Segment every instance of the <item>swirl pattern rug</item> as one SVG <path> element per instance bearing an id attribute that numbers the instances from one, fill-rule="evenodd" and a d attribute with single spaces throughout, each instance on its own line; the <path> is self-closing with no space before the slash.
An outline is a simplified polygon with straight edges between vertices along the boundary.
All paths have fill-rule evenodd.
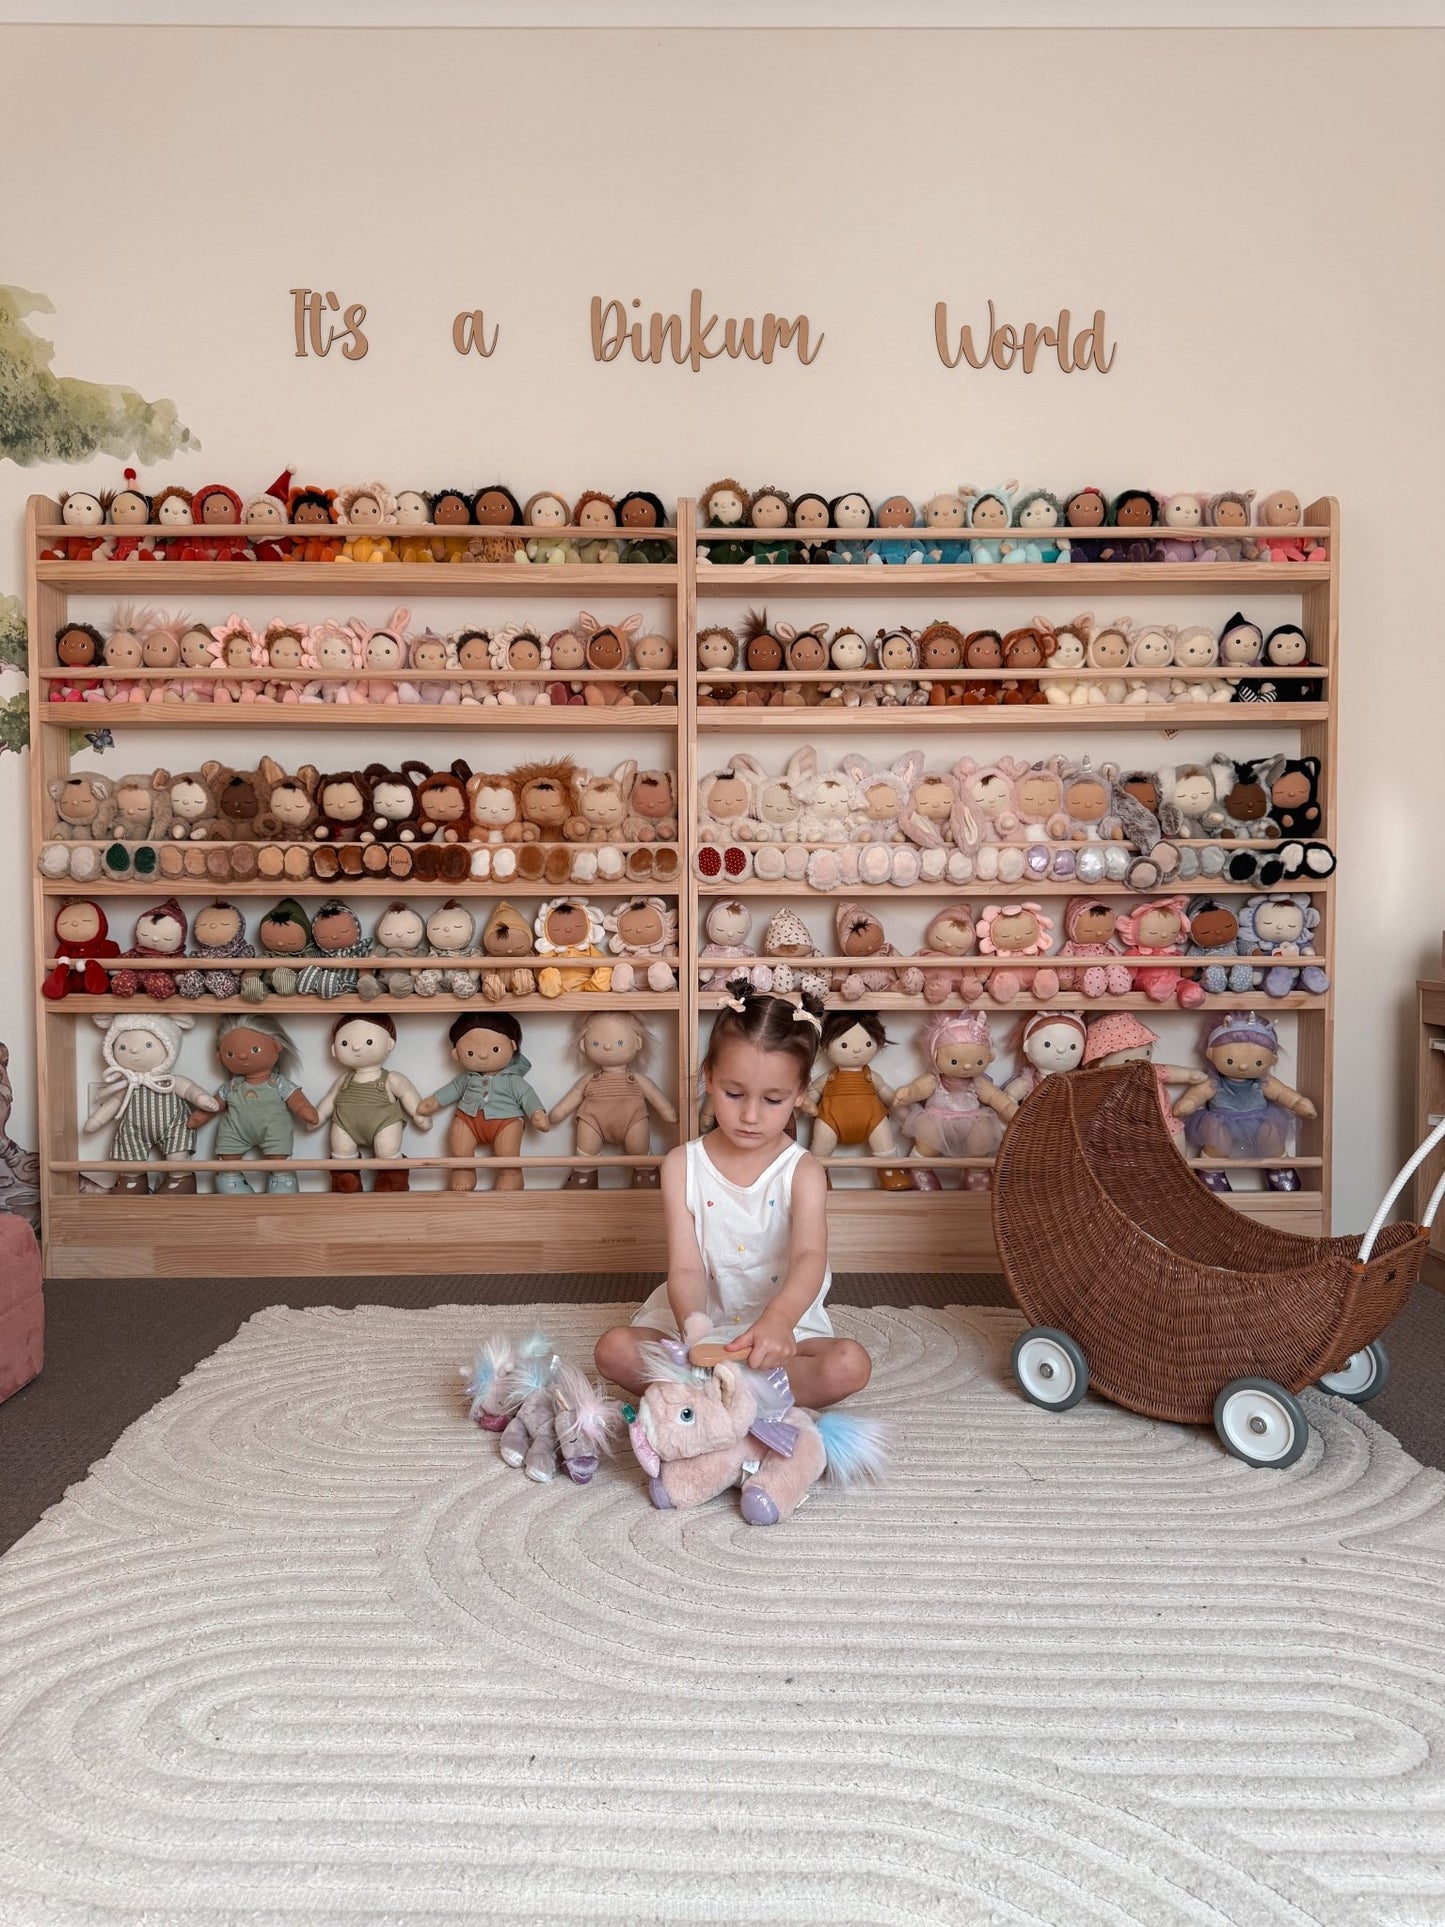
<path id="1" fill-rule="evenodd" d="M 0 1918 L 7 1927 L 390 1927 L 394 1923 L 978 1923 L 1414 1927 L 1445 1921 L 1445 1485 L 1354 1407 L 1309 1393 L 1309 1452 L 1286 1473 L 1255 1472 L 1224 1456 L 1210 1433 L 1145 1422 L 1092 1399 L 1065 1417 L 1036 1412 L 1008 1381 L 1014 1313 L 992 1309 L 836 1312 L 876 1361 L 864 1408 L 896 1423 L 896 1470 L 881 1491 L 817 1492 L 791 1523 L 767 1531 L 743 1524 L 733 1494 L 692 1514 L 654 1512 L 628 1453 L 584 1489 L 527 1482 L 466 1419 L 457 1371 L 487 1329 L 527 1330 L 523 1309 L 266 1310 L 124 1435 L 108 1458 L 0 1562 Z M 544 1308 L 558 1347 L 581 1359 L 617 1307 Z"/>

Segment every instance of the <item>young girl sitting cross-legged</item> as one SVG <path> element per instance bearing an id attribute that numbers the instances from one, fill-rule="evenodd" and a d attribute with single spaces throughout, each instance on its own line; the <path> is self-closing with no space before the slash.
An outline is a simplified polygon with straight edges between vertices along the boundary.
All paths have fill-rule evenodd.
<path id="1" fill-rule="evenodd" d="M 871 1377 L 869 1354 L 854 1340 L 835 1337 L 824 1305 L 830 1285 L 825 1214 L 825 1170 L 789 1133 L 795 1109 L 808 1084 L 821 1032 L 819 1008 L 755 991 L 743 978 L 729 984 L 701 1066 L 716 1125 L 702 1137 L 672 1149 L 662 1164 L 662 1193 L 668 1238 L 668 1278 L 644 1304 L 631 1325 L 610 1328 L 599 1340 L 595 1354 L 598 1370 L 630 1392 L 641 1393 L 647 1382 L 638 1352 L 643 1343 L 681 1335 L 689 1345 L 722 1327 L 744 1326 L 726 1349 L 759 1372 L 785 1366 L 796 1404 L 817 1410 L 862 1389 Z"/>

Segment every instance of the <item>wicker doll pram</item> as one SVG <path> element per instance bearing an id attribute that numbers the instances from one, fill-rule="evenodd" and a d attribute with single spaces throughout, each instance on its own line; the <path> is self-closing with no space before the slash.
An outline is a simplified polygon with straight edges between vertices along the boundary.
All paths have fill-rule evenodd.
<path id="1" fill-rule="evenodd" d="M 1143 1063 L 1049 1076 L 1019 1110 L 1001 1144 L 994 1172 L 993 1225 L 1005 1278 L 1030 1325 L 1014 1347 L 1014 1374 L 1026 1396 L 1047 1409 L 1066 1410 L 1091 1387 L 1131 1411 L 1172 1422 L 1214 1423 L 1226 1448 L 1252 1464 L 1284 1466 L 1304 1451 L 1309 1429 L 1295 1394 L 1312 1383 L 1362 1402 L 1382 1388 L 1388 1367 L 1379 1335 L 1399 1311 L 1417 1278 L 1444 1179 L 1422 1223 L 1380 1227 L 1412 1171 L 1445 1132 L 1443 1124 L 1400 1173 L 1364 1237 L 1311 1238 L 1271 1228 L 1235 1211 L 1204 1187 L 1179 1156 L 1161 1114 L 1153 1068 Z"/>

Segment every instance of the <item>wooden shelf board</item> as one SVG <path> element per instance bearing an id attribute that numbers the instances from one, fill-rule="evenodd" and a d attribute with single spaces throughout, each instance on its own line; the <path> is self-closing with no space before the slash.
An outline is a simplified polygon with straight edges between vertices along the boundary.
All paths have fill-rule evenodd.
<path id="1" fill-rule="evenodd" d="M 1286 726 L 1328 721 L 1328 704 L 1180 704 L 1127 706 L 999 705 L 908 706 L 864 708 L 841 705 L 753 707 L 699 705 L 695 716 L 698 730 L 811 732 L 815 728 L 859 730 L 906 719 L 907 728 L 993 731 L 1037 727 L 1045 718 L 1047 728 L 1140 727 L 1174 731 L 1241 726 Z"/>
<path id="2" fill-rule="evenodd" d="M 1075 881 L 1018 882 L 1014 884 L 971 882 L 961 884 L 922 882 L 906 886 L 850 884 L 831 890 L 816 890 L 802 881 L 763 882 L 751 877 L 746 880 L 697 880 L 697 890 L 701 896 L 798 898 L 823 903 L 861 898 L 898 902 L 908 898 L 939 897 L 992 899 L 1090 895 L 1138 900 L 1165 895 L 1260 894 L 1259 884 L 1199 878 L 1183 883 L 1173 880 L 1148 891 L 1132 891 L 1122 884 L 1106 882 L 1084 886 Z M 1299 879 L 1277 886 L 1280 891 L 1300 892 L 1315 896 L 1329 893 L 1334 879 Z"/>
<path id="3" fill-rule="evenodd" d="M 47 703 L 36 705 L 40 723 L 72 730 L 99 727 L 196 727 L 199 720 L 219 727 L 314 728 L 446 728 L 483 732 L 502 729 L 550 730 L 555 727 L 677 731 L 680 712 L 676 705 L 567 705 L 495 706 L 476 704 L 431 705 L 309 704 L 161 704 Z"/>
<path id="4" fill-rule="evenodd" d="M 699 598 L 726 595 L 765 600 L 775 594 L 813 594 L 822 602 L 842 594 L 937 598 L 973 591 L 1034 596 L 1051 591 L 1097 598 L 1111 593 L 1143 592 L 1162 595 L 1297 593 L 1330 580 L 1331 564 L 1211 563 L 1174 563 L 879 566 L 716 565 L 701 562 L 696 573 Z"/>
<path id="5" fill-rule="evenodd" d="M 468 879 L 458 882 L 381 877 L 292 880 L 288 878 L 232 880 L 163 877 L 156 875 L 142 882 L 118 883 L 101 877 L 84 883 L 71 879 L 40 879 L 44 897 L 101 896 L 153 901 L 169 896 L 237 897 L 246 896 L 277 898 L 288 896 L 445 897 L 498 899 L 519 898 L 549 899 L 559 895 L 625 897 L 656 894 L 666 898 L 680 896 L 686 879 L 681 876 L 663 884 L 651 879 L 566 884 Z"/>
<path id="6" fill-rule="evenodd" d="M 532 1016 L 550 1009 L 567 1012 L 623 1009 L 646 1013 L 676 1012 L 680 1006 L 679 993 L 599 993 L 569 992 L 550 999 L 535 991 L 520 997 L 509 994 L 502 1005 L 490 1005 L 479 993 L 466 999 L 450 995 L 396 997 L 384 994 L 368 1000 L 353 992 L 331 1000 L 313 996 L 271 994 L 259 1005 L 240 996 L 167 999 L 158 1004 L 145 995 L 126 998 L 78 993 L 59 1000 L 43 1000 L 47 1014 L 54 1017 L 80 1017 L 151 1008 L 203 1017 L 231 1012 L 264 1012 L 270 1015 L 324 1015 L 333 1019 L 344 1011 L 363 1015 L 372 1010 L 385 1011 L 388 1015 L 433 1013 L 451 1015 L 464 1011 L 524 1007 Z M 379 971 L 386 966 L 379 958 L 374 967 Z M 236 960 L 240 971 L 246 968 L 244 960 Z"/>
<path id="7" fill-rule="evenodd" d="M 468 597 L 485 592 L 497 597 L 558 596 L 581 599 L 583 606 L 597 593 L 676 594 L 680 570 L 676 564 L 632 565 L 407 564 L 210 562 L 202 563 L 76 562 L 60 560 L 35 563 L 37 583 L 74 595 L 233 594 L 326 595 L 349 600 L 365 593 L 397 602 L 429 597 Z"/>

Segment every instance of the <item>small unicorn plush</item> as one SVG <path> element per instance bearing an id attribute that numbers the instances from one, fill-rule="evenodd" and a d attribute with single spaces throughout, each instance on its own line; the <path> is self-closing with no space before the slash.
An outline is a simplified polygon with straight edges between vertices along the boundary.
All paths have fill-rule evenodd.
<path id="1" fill-rule="evenodd" d="M 641 1347 L 644 1369 L 652 1375 L 628 1434 L 634 1452 L 648 1478 L 651 1502 L 661 1510 L 697 1507 L 736 1484 L 741 1486 L 742 1517 L 752 1525 L 772 1525 L 790 1516 L 821 1477 L 841 1486 L 878 1481 L 886 1464 L 886 1426 L 872 1418 L 831 1410 L 816 1415 L 795 1405 L 783 1369 L 765 1375 L 725 1360 L 705 1369 L 691 1364 L 680 1341 L 666 1340 Z"/>
<path id="2" fill-rule="evenodd" d="M 588 1484 L 597 1470 L 601 1451 L 609 1452 L 621 1422 L 621 1404 L 603 1393 L 579 1368 L 560 1362 L 544 1333 L 538 1332 L 515 1348 L 507 1338 L 494 1336 L 484 1342 L 470 1374 L 463 1368 L 470 1415 L 483 1429 L 501 1433 L 499 1450 L 504 1461 L 538 1483 L 554 1478 L 560 1452 L 563 1468 L 575 1484 Z"/>

